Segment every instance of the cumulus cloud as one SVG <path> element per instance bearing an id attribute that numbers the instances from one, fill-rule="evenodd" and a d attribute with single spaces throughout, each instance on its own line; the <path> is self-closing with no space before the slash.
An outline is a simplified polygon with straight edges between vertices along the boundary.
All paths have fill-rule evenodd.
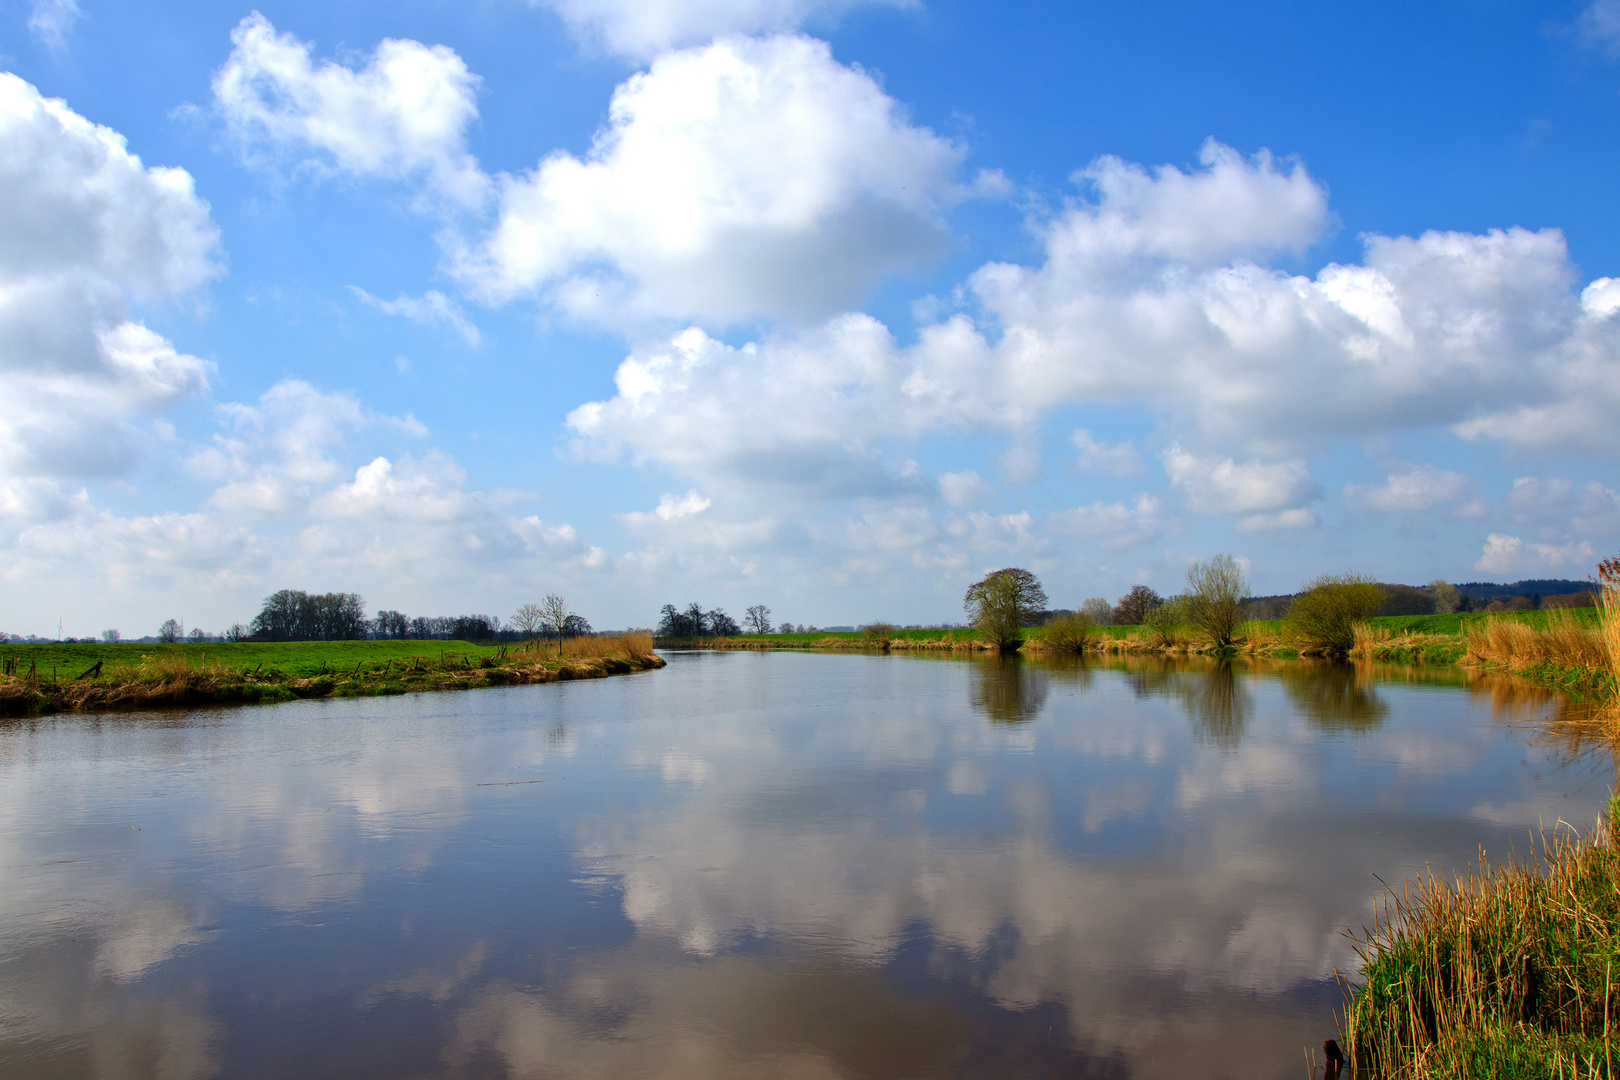
<path id="1" fill-rule="evenodd" d="M 276 383 L 253 404 L 224 403 L 216 410 L 226 430 L 188 460 L 193 471 L 204 478 L 225 482 L 211 495 L 209 504 L 219 509 L 269 516 L 284 516 L 306 513 L 317 490 L 336 481 L 343 469 L 332 453 L 356 432 L 375 427 L 389 428 L 416 438 L 427 432 L 412 416 L 388 417 L 367 410 L 354 395 L 324 392 L 301 380 L 289 379 Z"/>
<path id="2" fill-rule="evenodd" d="M 1078 450 L 1078 466 L 1083 470 L 1094 470 L 1119 475 L 1127 475 L 1141 471 L 1142 465 L 1140 457 L 1131 441 L 1115 444 L 1097 440 L 1088 429 L 1080 428 L 1071 433 L 1071 441 Z"/>
<path id="3" fill-rule="evenodd" d="M 1299 249 L 1331 224 L 1324 191 L 1301 166 L 1263 154 L 1246 157 L 1211 142 L 1198 168 L 1150 170 L 1103 158 L 1084 173 L 1090 195 L 1039 226 L 1046 258 L 1034 267 L 989 263 L 968 279 L 979 310 L 922 326 L 914 343 L 902 347 L 876 319 L 855 314 L 734 347 L 693 328 L 633 352 L 619 367 L 617 396 L 581 406 L 568 419 L 582 453 L 660 461 L 702 480 L 740 477 L 878 495 L 897 478 L 880 464 L 884 441 L 968 430 L 1000 432 L 1018 446 L 1045 412 L 1064 405 L 1126 402 L 1150 410 L 1203 457 L 1176 446 L 1164 461 L 1193 512 L 1243 515 L 1249 528 L 1302 527 L 1317 520 L 1306 506 L 1322 494 L 1303 460 L 1338 437 L 1448 426 L 1468 438 L 1493 437 L 1528 446 L 1602 452 L 1619 438 L 1605 418 L 1620 408 L 1620 320 L 1603 281 L 1579 293 L 1561 234 L 1521 230 L 1367 238 L 1365 264 L 1330 264 L 1313 278 L 1271 270 L 1253 260 Z M 1392 506 L 1447 478 L 1419 470 L 1361 498 Z M 1075 443 L 1089 467 L 1123 469 L 1135 448 L 1102 443 L 1088 432 Z"/>
<path id="4" fill-rule="evenodd" d="M 356 286 L 351 286 L 351 291 L 367 306 L 387 314 L 400 316 L 420 325 L 445 325 L 455 330 L 469 346 L 477 348 L 481 341 L 481 335 L 476 325 L 469 320 L 458 304 L 437 290 L 429 290 L 419 297 L 402 295 L 391 301 L 385 301 Z"/>
<path id="5" fill-rule="evenodd" d="M 705 47 L 663 55 L 615 90 L 608 122 L 583 159 L 559 150 L 528 173 L 501 179 L 499 222 L 490 234 L 458 256 L 457 269 L 467 284 L 495 302 L 536 293 L 575 317 L 623 323 L 626 316 L 733 321 L 759 316 L 801 318 L 826 314 L 856 301 L 880 274 L 939 253 L 946 230 L 938 212 L 965 193 L 953 180 L 964 152 L 954 144 L 908 122 L 900 106 L 863 70 L 838 64 L 826 42 L 783 35 L 765 39 L 728 38 Z"/>
<path id="6" fill-rule="evenodd" d="M 957 507 L 963 506 L 989 493 L 992 489 L 974 469 L 958 472 L 947 472 L 940 475 L 938 482 L 942 497 L 949 505 Z"/>
<path id="7" fill-rule="evenodd" d="M 488 181 L 467 149 L 466 130 L 477 118 L 476 92 L 479 80 L 454 51 L 443 45 L 429 46 L 410 40 L 384 39 L 358 71 L 332 61 L 315 62 L 310 45 L 278 31 L 256 11 L 243 19 L 232 32 L 233 51 L 213 80 L 214 103 L 250 160 L 288 156 L 309 171 L 395 179 L 423 177 L 435 195 L 454 204 L 477 205 L 488 193 Z"/>
<path id="8" fill-rule="evenodd" d="M 1201 458 L 1173 445 L 1160 455 L 1173 486 L 1181 489 L 1188 509 L 1199 514 L 1252 514 L 1299 508 L 1301 504 L 1321 498 L 1321 488 L 1303 461 L 1237 463 L 1231 458 Z"/>
<path id="9" fill-rule="evenodd" d="M 1048 516 L 1048 525 L 1054 532 L 1079 539 L 1094 540 L 1106 548 L 1122 549 L 1153 539 L 1167 527 L 1169 519 L 1158 497 L 1144 492 L 1137 495 L 1129 506 L 1120 501 L 1105 503 L 1099 500 L 1088 505 L 1055 512 Z"/>
<path id="10" fill-rule="evenodd" d="M 623 55 L 647 59 L 667 49 L 699 44 L 724 35 L 774 33 L 795 30 L 814 17 L 831 18 L 857 6 L 870 5 L 905 8 L 917 6 L 917 0 L 534 0 L 556 11 L 582 39 Z"/>
<path id="11" fill-rule="evenodd" d="M 188 173 L 181 169 L 144 166 L 118 133 L 93 123 L 10 73 L 0 73 L 0 228 L 0 372 L 7 392 L 0 396 L 0 475 L 74 477 L 117 475 L 129 467 L 145 440 L 131 420 L 207 390 L 212 363 L 177 351 L 164 337 L 128 317 L 131 301 L 179 297 L 216 276 L 218 232 Z"/>
<path id="12" fill-rule="evenodd" d="M 1425 464 L 1417 464 L 1389 474 L 1381 485 L 1345 485 L 1344 496 L 1346 503 L 1353 508 L 1387 513 L 1424 511 L 1457 500 L 1471 488 L 1469 478 L 1464 474 Z"/>
<path id="13" fill-rule="evenodd" d="M 1592 481 L 1577 488 L 1571 480 L 1559 478 L 1520 477 L 1515 479 L 1512 489 L 1503 497 L 1503 504 L 1519 522 L 1537 525 L 1558 532 L 1568 529 L 1587 534 L 1606 534 L 1620 532 L 1620 495 L 1600 482 Z"/>
<path id="14" fill-rule="evenodd" d="M 1593 548 L 1585 541 L 1562 544 L 1528 543 L 1518 537 L 1504 534 L 1493 533 L 1488 536 L 1481 557 L 1475 564 L 1475 569 L 1494 574 L 1527 576 L 1540 572 L 1585 567 L 1593 561 Z"/>

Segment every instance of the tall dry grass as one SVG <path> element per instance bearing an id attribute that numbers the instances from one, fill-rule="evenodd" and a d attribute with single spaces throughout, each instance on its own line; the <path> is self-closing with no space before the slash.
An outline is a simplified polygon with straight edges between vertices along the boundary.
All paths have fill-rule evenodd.
<path id="1" fill-rule="evenodd" d="M 1468 658 L 1478 662 L 1494 663 L 1510 669 L 1521 669 L 1541 665 L 1578 669 L 1591 674 L 1609 674 L 1616 670 L 1615 661 L 1620 655 L 1620 626 L 1606 607 L 1600 627 L 1583 626 L 1566 610 L 1550 611 L 1545 627 L 1537 628 L 1512 618 L 1493 618 L 1467 631 L 1465 638 Z"/>
<path id="2" fill-rule="evenodd" d="M 561 656 L 573 658 L 623 657 L 629 659 L 640 660 L 654 655 L 653 634 L 646 630 L 633 630 L 617 634 L 601 634 L 568 638 L 562 641 Z"/>

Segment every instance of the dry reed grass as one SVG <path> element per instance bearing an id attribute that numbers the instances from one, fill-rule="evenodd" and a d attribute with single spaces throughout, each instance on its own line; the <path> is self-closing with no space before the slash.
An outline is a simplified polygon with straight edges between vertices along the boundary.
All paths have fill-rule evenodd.
<path id="1" fill-rule="evenodd" d="M 634 630 L 618 634 L 601 634 L 563 639 L 561 652 L 564 657 L 580 659 L 618 657 L 640 660 L 654 655 L 653 636 L 649 630 Z"/>
<path id="2" fill-rule="evenodd" d="M 1494 618 L 1466 632 L 1466 661 L 1492 663 L 1514 670 L 1543 665 L 1575 669 L 1594 675 L 1613 673 L 1618 642 L 1610 640 L 1620 636 L 1620 629 L 1606 607 L 1602 627 L 1581 626 L 1567 610 L 1549 611 L 1547 625 L 1540 629 L 1514 619 Z"/>

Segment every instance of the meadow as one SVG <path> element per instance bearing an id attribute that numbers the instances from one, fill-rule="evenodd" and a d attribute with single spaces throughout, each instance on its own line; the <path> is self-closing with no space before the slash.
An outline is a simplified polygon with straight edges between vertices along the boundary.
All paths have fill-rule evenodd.
<path id="1" fill-rule="evenodd" d="M 571 638 L 562 641 L 504 642 L 393 640 L 144 644 L 140 643 L 73 643 L 0 646 L 0 715 L 28 715 L 63 711 L 286 700 L 303 697 L 382 695 L 600 677 L 664 666 L 646 633 Z"/>

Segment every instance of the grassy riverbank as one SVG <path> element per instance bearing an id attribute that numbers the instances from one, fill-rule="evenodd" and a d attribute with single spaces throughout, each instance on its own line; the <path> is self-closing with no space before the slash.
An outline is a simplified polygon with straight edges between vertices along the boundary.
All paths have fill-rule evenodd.
<path id="1" fill-rule="evenodd" d="M 1458 664 L 1510 671 L 1586 695 L 1612 692 L 1615 684 L 1599 608 L 1540 611 L 1375 617 L 1358 625 L 1353 659 L 1410 664 Z M 756 635 L 717 638 L 657 639 L 660 648 L 777 649 L 988 651 L 994 647 L 972 628 L 952 630 L 908 629 Z M 1243 622 L 1231 647 L 1221 651 L 1200 640 L 1187 627 L 1102 626 L 1089 628 L 1085 652 L 1193 655 L 1217 652 L 1287 660 L 1312 653 L 1293 638 L 1282 620 Z M 1023 648 L 1031 652 L 1048 651 L 1047 627 L 1022 630 Z"/>
<path id="2" fill-rule="evenodd" d="M 9 645 L 0 647 L 0 715 L 34 715 L 57 712 L 241 702 L 267 702 L 311 697 L 384 695 L 601 677 L 664 666 L 654 653 L 650 634 L 577 637 L 563 642 L 560 657 L 556 643 L 481 643 L 407 640 L 263 643 Z"/>
<path id="3" fill-rule="evenodd" d="M 1614 830 L 1615 804 L 1587 836 L 1558 832 L 1532 862 L 1486 865 L 1452 882 L 1430 877 L 1411 883 L 1376 912 L 1373 927 L 1358 940 L 1363 983 L 1349 1003 L 1344 1033 L 1361 1075 L 1394 1078 L 1610 1078 L 1620 1049 L 1620 856 Z"/>

